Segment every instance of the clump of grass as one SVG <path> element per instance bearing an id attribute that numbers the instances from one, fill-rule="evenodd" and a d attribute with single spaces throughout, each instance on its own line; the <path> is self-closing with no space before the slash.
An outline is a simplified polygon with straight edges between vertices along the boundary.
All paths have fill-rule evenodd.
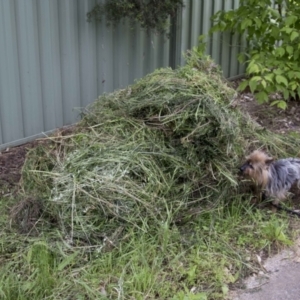
<path id="1" fill-rule="evenodd" d="M 291 243 L 287 234 L 287 221 L 284 217 L 274 219 L 260 211 L 252 210 L 248 202 L 242 201 L 250 197 L 239 191 L 236 176 L 237 168 L 245 152 L 256 147 L 263 147 L 275 154 L 295 155 L 296 141 L 291 138 L 275 135 L 262 128 L 234 108 L 235 91 L 229 87 L 219 71 L 209 58 L 199 59 L 195 52 L 189 52 L 187 65 L 176 70 L 166 69 L 157 70 L 127 88 L 101 97 L 86 109 L 82 120 L 73 133 L 67 136 L 53 137 L 47 147 L 38 147 L 30 152 L 23 169 L 22 186 L 25 195 L 41 201 L 43 210 L 35 224 L 35 230 L 40 230 L 40 237 L 33 237 L 22 251 L 28 254 L 26 259 L 20 255 L 15 255 L 14 266 L 21 265 L 21 279 L 13 283 L 17 288 L 12 289 L 11 277 L 4 272 L 0 273 L 4 296 L 13 291 L 32 299 L 68 299 L 101 298 L 128 299 L 183 299 L 187 296 L 191 299 L 220 299 L 226 297 L 228 286 L 236 281 L 241 275 L 256 271 L 260 267 L 251 258 L 253 252 Z M 19 210 L 15 209 L 19 222 L 25 222 Z M 37 261 L 45 263 L 46 267 L 37 265 Z M 36 247 L 42 247 L 44 251 L 35 251 Z M 50 278 L 45 283 L 40 277 Z"/>

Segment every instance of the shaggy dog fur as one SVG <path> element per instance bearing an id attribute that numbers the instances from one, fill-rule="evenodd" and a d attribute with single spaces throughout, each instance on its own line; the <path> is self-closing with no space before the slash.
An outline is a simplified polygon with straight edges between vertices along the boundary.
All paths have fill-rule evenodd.
<path id="1" fill-rule="evenodd" d="M 297 183 L 298 185 L 300 178 L 300 159 L 296 158 L 291 158 L 281 159 L 276 161 L 271 157 L 270 157 L 262 151 L 256 150 L 246 157 L 246 161 L 240 168 L 241 175 L 252 180 L 260 191 L 264 192 L 266 197 L 268 197 L 272 199 L 274 205 L 278 205 L 280 201 L 284 200 L 287 196 L 287 195 L 293 184 Z"/>

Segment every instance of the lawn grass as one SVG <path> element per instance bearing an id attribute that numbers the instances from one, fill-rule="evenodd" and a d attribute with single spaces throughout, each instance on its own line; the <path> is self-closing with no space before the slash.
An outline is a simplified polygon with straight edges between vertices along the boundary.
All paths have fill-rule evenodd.
<path id="1" fill-rule="evenodd" d="M 275 215 L 265 210 L 256 210 L 245 200 L 237 199 L 230 204 L 219 203 L 218 207 L 201 215 L 183 226 L 172 225 L 167 222 L 152 226 L 146 223 L 138 229 L 132 227 L 119 229 L 127 232 L 120 241 L 110 238 L 99 240 L 99 244 L 94 246 L 70 244 L 53 229 L 49 232 L 45 231 L 37 236 L 28 236 L 20 234 L 9 228 L 7 216 L 1 219 L 2 231 L 0 239 L 1 245 L 0 294 L 2 299 L 225 299 L 230 286 L 240 278 L 259 271 L 261 267 L 256 254 L 269 253 L 291 244 L 291 235 L 289 231 L 289 217 L 282 215 Z"/>
<path id="2" fill-rule="evenodd" d="M 237 182 L 236 172 L 245 152 L 260 146 L 276 155 L 296 155 L 299 142 L 292 137 L 276 135 L 259 126 L 232 106 L 235 93 L 227 84 L 209 58 L 199 59 L 195 53 L 191 52 L 186 66 L 174 70 L 166 69 L 158 70 L 125 89 L 101 97 L 85 110 L 83 119 L 69 135 L 57 135 L 29 152 L 22 173 L 21 188 L 9 198 L 3 198 L 0 205 L 3 212 L 0 221 L 2 228 L 0 239 L 0 297 L 4 299 L 203 299 L 226 299 L 230 287 L 243 277 L 261 270 L 259 257 L 292 244 L 292 236 L 289 226 L 290 218 L 284 214 L 272 214 L 266 209 L 257 209 L 251 202 L 252 195 Z"/>

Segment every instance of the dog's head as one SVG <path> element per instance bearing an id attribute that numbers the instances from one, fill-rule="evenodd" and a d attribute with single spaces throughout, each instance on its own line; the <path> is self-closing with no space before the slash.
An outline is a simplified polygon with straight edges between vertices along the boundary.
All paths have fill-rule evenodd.
<path id="1" fill-rule="evenodd" d="M 259 150 L 256 150 L 246 157 L 246 162 L 239 168 L 240 174 L 243 177 L 252 179 L 256 183 L 265 186 L 268 180 L 268 166 L 273 162 L 273 158 L 268 156 L 267 154 Z"/>

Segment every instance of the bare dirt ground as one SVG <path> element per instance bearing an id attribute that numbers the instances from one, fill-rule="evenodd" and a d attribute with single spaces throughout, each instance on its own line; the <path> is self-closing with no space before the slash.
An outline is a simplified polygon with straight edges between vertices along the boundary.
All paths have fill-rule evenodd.
<path id="1" fill-rule="evenodd" d="M 254 97 L 249 90 L 245 90 L 243 93 L 239 93 L 237 98 L 234 104 L 242 109 L 241 110 L 249 114 L 251 118 L 258 122 L 262 126 L 274 132 L 280 133 L 284 133 L 294 131 L 300 132 L 300 101 L 289 101 L 287 109 L 285 110 L 280 109 L 274 106 L 267 104 L 262 105 L 258 104 Z M 281 98 L 279 94 L 276 94 L 271 96 L 270 102 L 277 100 Z M 237 80 L 232 82 L 233 88 L 237 88 L 241 80 Z"/>
<path id="2" fill-rule="evenodd" d="M 0 196 L 8 192 L 17 185 L 20 179 L 21 175 L 21 169 L 24 163 L 26 154 L 29 149 L 35 147 L 38 142 L 34 141 L 36 142 L 27 143 L 18 147 L 8 148 L 0 152 Z"/>

